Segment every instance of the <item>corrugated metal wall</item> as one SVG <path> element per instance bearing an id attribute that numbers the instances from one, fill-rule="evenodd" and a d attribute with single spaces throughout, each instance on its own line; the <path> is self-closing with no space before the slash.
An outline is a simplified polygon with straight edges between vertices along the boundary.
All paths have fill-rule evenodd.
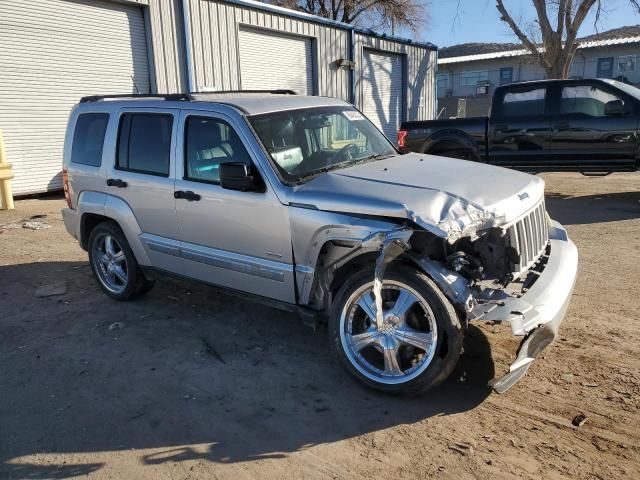
<path id="1" fill-rule="evenodd" d="M 365 48 L 402 54 L 405 56 L 405 76 L 407 84 L 405 103 L 406 107 L 406 120 L 426 120 L 435 118 L 436 111 L 435 76 L 437 55 L 435 50 L 363 34 L 356 32 L 355 51 L 356 106 L 360 108 L 363 104 L 362 66 L 363 62 L 363 52 Z"/>
<path id="2" fill-rule="evenodd" d="M 61 170 L 63 145 L 69 112 L 81 96 L 104 92 L 133 93 L 138 89 L 143 92 L 150 91 L 147 46 L 142 8 L 138 3 L 120 3 L 91 0 L 72 1 L 56 0 L 31 0 L 27 8 L 22 0 L 0 0 L 0 127 L 3 131 L 8 161 L 12 164 L 15 177 L 12 183 L 15 195 L 49 191 L 62 188 Z"/>
<path id="3" fill-rule="evenodd" d="M 150 0 L 148 9 L 146 13 L 150 32 L 147 32 L 151 39 L 153 53 L 152 58 L 155 76 L 155 85 L 157 93 L 169 93 L 186 92 L 186 61 L 184 53 L 184 33 L 182 15 L 181 0 Z"/>
<path id="4" fill-rule="evenodd" d="M 283 16 L 276 13 L 213 0 L 190 0 L 191 45 L 194 68 L 194 82 L 197 90 L 213 89 L 218 90 L 233 90 L 241 88 L 241 78 L 238 33 L 240 25 L 244 25 L 301 35 L 314 39 L 316 91 L 319 95 L 325 95 L 348 100 L 350 95 L 349 71 L 344 68 L 337 68 L 334 62 L 340 58 L 349 59 L 349 31 L 298 19 Z"/>

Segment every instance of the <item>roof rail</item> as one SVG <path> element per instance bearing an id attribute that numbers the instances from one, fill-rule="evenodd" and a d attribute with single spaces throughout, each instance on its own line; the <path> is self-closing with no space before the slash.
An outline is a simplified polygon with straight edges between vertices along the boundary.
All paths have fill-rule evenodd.
<path id="1" fill-rule="evenodd" d="M 258 89 L 254 90 L 231 90 L 213 91 L 199 92 L 195 92 L 195 94 L 232 94 L 236 93 L 263 94 L 272 94 L 293 95 L 297 95 L 297 93 L 290 89 L 269 89 L 263 90 Z"/>
<path id="2" fill-rule="evenodd" d="M 244 93 L 255 94 L 271 94 L 296 95 L 295 91 L 288 89 L 274 89 L 272 90 L 230 90 L 203 92 L 197 92 L 194 94 L 186 93 L 160 94 L 119 94 L 97 95 L 85 96 L 80 99 L 79 103 L 88 103 L 111 99 L 144 99 L 148 98 L 155 99 L 162 99 L 168 101 L 192 101 L 196 100 L 195 94 L 206 95 L 209 94 L 213 95 L 218 94 L 240 94 Z"/>
<path id="3" fill-rule="evenodd" d="M 154 98 L 163 99 L 169 101 L 190 101 L 194 99 L 192 94 L 178 93 L 176 94 L 119 94 L 86 96 L 81 98 L 79 103 L 84 103 L 95 102 L 107 99 L 129 99 L 127 98 L 135 99 Z"/>

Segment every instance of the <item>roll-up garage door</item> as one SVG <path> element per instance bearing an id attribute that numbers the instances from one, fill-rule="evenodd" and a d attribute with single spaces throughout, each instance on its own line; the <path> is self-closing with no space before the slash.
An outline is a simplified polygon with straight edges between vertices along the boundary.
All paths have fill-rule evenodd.
<path id="1" fill-rule="evenodd" d="M 242 28 L 240 32 L 240 63 L 242 88 L 246 90 L 261 89 L 290 89 L 301 95 L 313 95 L 313 59 L 311 38 L 292 35 L 284 35 L 277 32 Z"/>
<path id="2" fill-rule="evenodd" d="M 76 0 L 1 0 L 0 29 L 0 127 L 3 131 L 8 160 L 14 168 L 13 190 L 15 194 L 35 193 L 61 188 L 61 163 L 66 124 L 71 107 L 84 95 L 106 93 L 149 93 L 149 73 L 143 13 L 141 7 L 108 1 Z"/>
<path id="3" fill-rule="evenodd" d="M 362 71 L 363 97 L 362 112 L 395 143 L 396 135 L 402 120 L 403 98 L 403 63 L 401 55 L 364 49 Z"/>

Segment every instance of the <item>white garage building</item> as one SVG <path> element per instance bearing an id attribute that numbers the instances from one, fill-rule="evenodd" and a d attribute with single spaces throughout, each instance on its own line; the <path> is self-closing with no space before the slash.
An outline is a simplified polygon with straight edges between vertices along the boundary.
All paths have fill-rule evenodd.
<path id="1" fill-rule="evenodd" d="M 154 93 L 265 89 L 291 89 L 300 94 L 333 96 L 354 103 L 393 140 L 400 122 L 406 119 L 431 119 L 435 114 L 435 81 L 436 49 L 433 45 L 417 43 L 358 29 L 353 26 L 249 0 L 22 0 L 0 0 L 0 127 L 3 131 L 8 160 L 14 167 L 13 191 L 17 195 L 61 189 L 60 167 L 66 122 L 70 108 L 83 95 L 111 93 Z"/>

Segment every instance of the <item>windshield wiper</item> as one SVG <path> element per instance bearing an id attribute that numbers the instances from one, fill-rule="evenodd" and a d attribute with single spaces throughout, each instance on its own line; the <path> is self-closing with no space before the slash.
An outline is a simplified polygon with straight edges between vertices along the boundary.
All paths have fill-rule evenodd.
<path id="1" fill-rule="evenodd" d="M 393 156 L 393 154 L 374 154 L 355 160 L 351 160 L 331 165 L 315 170 L 304 176 L 300 177 L 299 181 L 304 181 L 314 177 L 321 174 L 337 169 L 351 166 L 373 160 L 381 160 Z"/>

